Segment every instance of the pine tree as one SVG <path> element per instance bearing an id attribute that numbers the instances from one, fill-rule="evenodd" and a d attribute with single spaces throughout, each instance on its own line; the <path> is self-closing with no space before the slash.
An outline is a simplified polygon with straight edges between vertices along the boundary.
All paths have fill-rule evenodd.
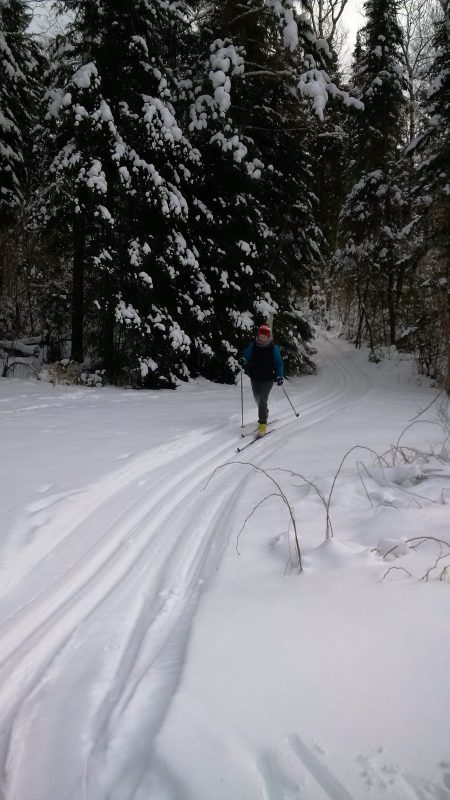
<path id="1" fill-rule="evenodd" d="M 345 181 L 346 161 L 346 127 L 348 123 L 349 109 L 343 109 L 342 104 L 338 101 L 331 99 L 327 106 L 327 111 L 323 122 L 317 121 L 315 125 L 311 146 L 311 151 L 314 175 L 314 188 L 318 198 L 318 224 L 323 234 L 326 245 L 326 256 L 334 252 L 337 242 L 339 215 L 345 196 L 346 185 Z M 339 69 L 337 54 L 331 51 L 329 72 L 337 85 L 343 85 L 343 79 Z"/>
<path id="2" fill-rule="evenodd" d="M 172 100 L 178 86 L 172 68 L 175 62 L 177 27 L 185 30 L 178 6 L 149 5 L 147 0 L 137 0 L 128 4 L 118 1 L 87 0 L 66 4 L 75 8 L 75 19 L 59 48 L 59 65 L 49 90 L 45 130 L 53 180 L 48 191 L 47 214 L 56 220 L 64 210 L 71 220 L 73 268 L 73 321 L 72 358 L 83 360 L 86 327 L 99 341 L 99 354 L 110 376 L 117 378 L 123 369 L 139 370 L 144 382 L 155 385 L 173 385 L 179 377 L 187 377 L 193 348 L 202 346 L 201 336 L 193 343 L 187 330 L 200 328 L 209 290 L 201 273 L 194 247 L 190 244 L 188 226 L 190 184 L 199 156 L 180 128 Z"/>
<path id="3" fill-rule="evenodd" d="M 423 129 L 409 148 L 410 153 L 416 154 L 417 178 L 415 189 L 416 202 L 421 216 L 423 239 L 419 260 L 419 279 L 422 285 L 423 308 L 421 316 L 422 325 L 418 327 L 422 341 L 422 350 L 433 351 L 438 355 L 430 360 L 435 368 L 428 371 L 435 375 L 446 371 L 446 389 L 450 392 L 450 88 L 450 0 L 440 0 L 443 12 L 442 18 L 437 25 L 434 41 L 435 55 L 430 71 L 429 86 L 423 109 L 425 117 Z"/>
<path id="4" fill-rule="evenodd" d="M 402 33 L 397 21 L 396 8 L 396 0 L 366 0 L 364 7 L 367 21 L 360 33 L 360 41 L 357 47 L 360 51 L 360 55 L 353 68 L 352 83 L 360 100 L 364 103 L 364 114 L 355 117 L 355 130 L 352 138 L 357 172 L 373 170 L 385 167 L 387 161 L 392 162 L 398 154 L 405 132 L 405 106 L 404 91 L 406 86 L 404 60 L 401 46 Z"/>
<path id="5" fill-rule="evenodd" d="M 404 166 L 400 158 L 406 112 L 404 67 L 401 48 L 401 32 L 396 19 L 396 0 L 367 0 L 364 7 L 367 20 L 357 43 L 358 57 L 353 70 L 352 85 L 365 110 L 352 119 L 349 134 L 350 147 L 348 177 L 350 189 L 341 212 L 339 246 L 331 262 L 335 273 L 351 296 L 355 314 L 352 333 L 357 346 L 367 337 L 372 348 L 378 344 L 394 344 L 397 339 L 399 312 L 407 262 L 402 255 L 406 234 L 408 202 Z"/>
<path id="6" fill-rule="evenodd" d="M 263 194 L 265 185 L 264 168 L 260 152 L 251 134 L 242 124 L 243 109 L 249 101 L 248 89 L 242 76 L 244 68 L 243 47 L 225 38 L 212 38 L 217 34 L 229 31 L 230 18 L 226 24 L 216 15 L 208 19 L 207 30 L 201 29 L 200 51 L 208 55 L 192 65 L 195 84 L 198 88 L 191 107 L 191 136 L 202 155 L 202 181 L 196 188 L 193 230 L 200 258 L 211 293 L 213 311 L 208 318 L 212 360 L 205 374 L 224 380 L 232 380 L 238 365 L 239 354 L 256 321 L 264 319 L 277 310 L 272 295 L 276 281 L 267 268 L 270 249 L 273 245 L 273 233 L 268 226 Z"/>
<path id="7" fill-rule="evenodd" d="M 326 42 L 316 41 L 305 15 L 299 15 L 290 0 L 272 4 L 254 0 L 243 10 L 239 3 L 219 3 L 214 9 L 199 7 L 197 16 L 180 3 L 154 4 L 141 0 L 126 4 L 117 0 L 66 0 L 75 20 L 58 44 L 55 68 L 51 69 L 40 147 L 47 155 L 42 164 L 51 177 L 39 208 L 49 229 L 58 230 L 61 240 L 71 241 L 68 251 L 73 261 L 72 357 L 81 361 L 88 343 L 91 355 L 99 354 L 111 378 L 129 365 L 138 366 L 148 385 L 173 385 L 178 378 L 199 372 L 220 380 L 233 380 L 239 352 L 255 323 L 275 314 L 277 338 L 284 344 L 290 366 L 296 370 L 309 360 L 302 344 L 311 334 L 298 309 L 298 298 L 305 295 L 320 256 L 321 243 L 310 151 L 314 134 L 313 113 L 320 118 L 329 96 L 349 99 L 331 81 L 324 68 L 323 54 L 328 48 Z"/>
<path id="8" fill-rule="evenodd" d="M 27 31 L 30 21 L 30 14 L 27 3 L 22 0 L 0 0 L 0 299 L 4 315 L 2 322 L 9 337 L 26 333 L 27 323 L 26 303 L 21 300 L 27 290 L 26 235 L 24 226 L 25 206 L 28 199 L 33 171 L 33 160 L 31 156 L 32 131 L 37 110 L 38 77 L 43 65 L 43 58 L 37 43 Z"/>
<path id="9" fill-rule="evenodd" d="M 314 180 L 310 152 L 311 134 L 314 128 L 312 107 L 320 117 L 329 95 L 341 95 L 324 70 L 321 52 L 328 48 L 325 42 L 317 43 L 305 15 L 299 16 L 291 3 L 269 4 L 254 0 L 244 8 L 237 2 L 218 4 L 202 23 L 201 31 L 208 53 L 207 66 L 199 70 L 213 81 L 213 93 L 199 77 L 198 99 L 194 105 L 193 129 L 206 168 L 206 180 L 201 191 L 202 204 L 210 212 L 209 227 L 205 227 L 206 252 L 201 263 L 211 265 L 206 274 L 213 289 L 218 340 L 224 343 L 224 359 L 233 368 L 227 354 L 235 354 L 256 322 L 273 315 L 276 333 L 292 370 L 298 370 L 307 360 L 302 342 L 311 335 L 298 310 L 298 296 L 305 296 L 316 264 L 319 260 L 322 236 L 316 222 L 317 202 L 313 189 Z M 202 225 L 207 217 L 199 215 Z"/>
<path id="10" fill-rule="evenodd" d="M 24 150 L 30 126 L 29 116 L 27 110 L 30 106 L 30 73 L 32 67 L 31 43 L 25 32 L 29 23 L 29 14 L 23 0 L 1 0 L 0 5 L 0 180 L 0 221 L 21 207 L 24 197 L 24 186 L 26 171 Z"/>

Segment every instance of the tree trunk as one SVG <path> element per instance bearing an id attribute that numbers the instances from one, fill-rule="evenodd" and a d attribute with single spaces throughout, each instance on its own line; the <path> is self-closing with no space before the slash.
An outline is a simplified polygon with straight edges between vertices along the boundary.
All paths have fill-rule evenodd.
<path id="1" fill-rule="evenodd" d="M 448 394 L 450 395 L 450 255 L 447 248 L 447 283 L 446 285 L 447 297 L 445 325 L 444 330 L 446 331 L 447 343 L 447 372 L 445 388 Z"/>
<path id="2" fill-rule="evenodd" d="M 389 343 L 391 346 L 396 344 L 396 303 L 394 287 L 394 271 L 392 263 L 389 268 L 388 281 L 388 304 L 389 326 Z"/>
<path id="3" fill-rule="evenodd" d="M 414 85 L 413 80 L 413 76 L 409 74 L 408 79 L 409 108 L 409 141 L 411 142 L 415 137 L 415 130 L 416 126 L 415 123 L 417 111 L 416 110 L 416 102 Z"/>
<path id="4" fill-rule="evenodd" d="M 103 362 L 103 366 L 106 371 L 107 378 L 111 382 L 113 382 L 116 376 L 117 366 L 117 361 L 114 343 L 114 320 L 112 304 L 109 301 L 107 305 L 103 310 L 103 329 L 102 333 L 103 337 L 103 345 L 102 350 Z"/>
<path id="5" fill-rule="evenodd" d="M 71 357 L 73 361 L 82 362 L 84 357 L 83 350 L 84 297 L 84 277 L 86 246 L 86 236 L 85 221 L 82 214 L 75 214 L 73 221 L 73 273 L 72 296 L 72 336 Z"/>

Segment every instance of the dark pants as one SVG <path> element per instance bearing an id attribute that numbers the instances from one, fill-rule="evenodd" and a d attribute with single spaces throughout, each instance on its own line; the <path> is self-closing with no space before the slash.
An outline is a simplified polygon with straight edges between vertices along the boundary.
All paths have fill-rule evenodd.
<path id="1" fill-rule="evenodd" d="M 255 401 L 258 407 L 258 423 L 267 424 L 268 414 L 268 398 L 273 385 L 273 381 L 256 381 L 252 379 L 251 382 L 252 389 Z"/>

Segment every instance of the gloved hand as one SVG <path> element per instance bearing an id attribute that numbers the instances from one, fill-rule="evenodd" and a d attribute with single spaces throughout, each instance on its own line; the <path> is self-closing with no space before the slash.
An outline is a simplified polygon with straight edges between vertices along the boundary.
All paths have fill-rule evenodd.
<path id="1" fill-rule="evenodd" d="M 283 379 L 282 377 L 278 377 L 276 380 L 276 382 L 278 386 L 282 386 L 283 384 Z"/>

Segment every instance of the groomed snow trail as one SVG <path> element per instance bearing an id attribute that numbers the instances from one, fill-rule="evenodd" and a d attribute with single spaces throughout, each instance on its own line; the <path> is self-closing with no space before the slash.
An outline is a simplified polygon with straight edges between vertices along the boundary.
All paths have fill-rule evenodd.
<path id="1" fill-rule="evenodd" d="M 30 543 L 2 598 L 0 673 L 0 694 L 2 790 L 4 800 L 104 800 L 113 796 L 122 800 L 134 798 L 149 763 L 148 756 L 180 680 L 189 633 L 204 578 L 216 569 L 231 532 L 236 530 L 238 501 L 245 493 L 250 477 L 232 469 L 222 470 L 203 492 L 214 470 L 228 461 L 238 460 L 239 422 L 218 428 L 193 431 L 128 460 L 122 467 L 82 489 L 75 487 L 72 494 L 47 498 L 49 514 L 36 541 Z M 320 345 L 321 370 L 318 377 L 289 382 L 287 388 L 301 415 L 298 421 L 282 399 L 272 403 L 273 415 L 280 419 L 277 433 L 243 453 L 258 465 L 307 429 L 363 400 L 370 389 L 370 379 L 351 361 L 347 347 L 324 338 Z M 45 497 L 28 510 L 39 515 L 47 507 Z M 230 398 L 229 418 L 236 417 L 236 391 Z"/>

